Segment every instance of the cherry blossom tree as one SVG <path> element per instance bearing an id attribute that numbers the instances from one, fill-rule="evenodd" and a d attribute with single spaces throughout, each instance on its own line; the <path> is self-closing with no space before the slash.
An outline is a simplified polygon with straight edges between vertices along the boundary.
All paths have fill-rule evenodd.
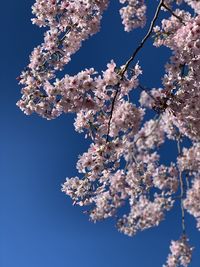
<path id="1" fill-rule="evenodd" d="M 67 178 L 62 187 L 62 191 L 72 198 L 74 204 L 86 207 L 91 220 L 96 221 L 112 217 L 116 217 L 118 230 L 132 237 L 138 232 L 159 225 L 164 218 L 167 211 L 172 209 L 175 202 L 179 202 L 182 216 L 182 235 L 175 241 L 171 241 L 170 252 L 164 267 L 188 266 L 191 261 L 193 248 L 189 243 L 186 228 L 185 215 L 186 211 L 196 218 L 198 231 L 200 228 L 200 0 L 163 0 L 157 1 L 157 7 L 153 18 L 146 18 L 146 0 L 118 0 L 123 5 L 119 12 L 121 16 L 125 31 L 131 31 L 136 28 L 146 26 L 148 30 L 128 60 L 121 66 L 117 66 L 114 60 L 110 61 L 100 74 L 92 68 L 83 70 L 73 76 L 67 74 L 61 79 L 56 78 L 56 73 L 64 68 L 71 58 L 81 47 L 82 42 L 100 30 L 100 24 L 104 12 L 109 6 L 109 0 L 37 0 L 31 9 L 34 15 L 32 22 L 40 27 L 47 27 L 43 43 L 35 48 L 30 57 L 30 62 L 18 78 L 22 87 L 22 97 L 17 103 L 20 109 L 27 115 L 35 113 L 49 120 L 57 117 L 64 113 L 74 113 L 76 117 L 74 124 L 75 130 L 80 133 L 84 132 L 91 143 L 87 151 L 80 156 L 77 163 L 77 167 L 80 177 Z M 162 78 L 162 88 L 151 88 L 140 83 L 142 68 L 136 60 L 141 49 L 145 49 L 145 43 L 149 38 L 153 38 L 155 47 L 164 46 L 171 50 L 171 56 L 165 66 L 165 74 Z M 177 153 L 176 160 L 171 162 L 168 166 L 164 165 L 160 159 L 159 147 L 165 144 L 168 139 L 177 144 Z M 130 96 L 134 90 L 139 90 L 140 96 L 138 103 L 130 101 Z M 125 205 L 129 205 L 129 213 L 119 216 L 119 210 Z M 154 114 L 149 120 L 145 119 L 146 114 Z M 190 148 L 184 145 L 185 139 L 190 143 Z M 163 12 L 167 18 L 162 18 Z"/>

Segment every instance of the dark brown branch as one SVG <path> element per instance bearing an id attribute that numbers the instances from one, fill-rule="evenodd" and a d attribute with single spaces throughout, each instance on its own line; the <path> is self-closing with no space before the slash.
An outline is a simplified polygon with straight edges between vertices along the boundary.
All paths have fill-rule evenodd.
<path id="1" fill-rule="evenodd" d="M 179 21 L 185 25 L 185 23 L 184 23 L 182 18 L 174 13 L 167 5 L 165 5 L 164 1 L 162 5 L 167 11 L 169 11 L 171 14 L 172 15 L 178 19 Z"/>
<path id="2" fill-rule="evenodd" d="M 111 122 L 113 114 L 114 107 L 115 103 L 119 90 L 119 83 L 118 86 L 115 92 L 115 93 L 112 103 L 111 109 L 111 113 L 108 124 L 108 128 L 106 140 L 106 144 L 108 142 L 110 131 Z"/>
<path id="3" fill-rule="evenodd" d="M 154 16 L 152 21 L 151 22 L 149 29 L 147 33 L 143 39 L 142 40 L 138 47 L 136 48 L 132 55 L 126 63 L 124 67 L 121 72 L 122 77 L 122 79 L 124 75 L 128 68 L 130 64 L 135 58 L 137 54 L 141 49 L 147 40 L 150 36 L 153 30 L 153 28 L 157 19 L 162 6 L 163 6 L 164 2 L 164 0 L 160 0 L 159 4 L 158 5 Z"/>
<path id="4" fill-rule="evenodd" d="M 153 28 L 157 19 L 162 6 L 164 2 L 164 0 L 160 0 L 159 4 L 158 5 L 154 16 L 147 33 L 139 45 L 135 50 L 132 55 L 129 59 L 125 64 L 124 68 L 121 70 L 119 74 L 121 75 L 121 80 L 123 79 L 124 75 L 128 68 L 130 64 L 135 58 L 137 54 L 141 49 L 147 40 L 150 36 L 153 30 Z M 117 96 L 119 92 L 119 85 L 115 93 L 112 103 L 111 109 L 111 113 L 108 124 L 108 129 L 107 133 L 106 142 L 107 143 L 109 138 L 110 128 L 112 118 L 113 114 L 114 107 Z"/>

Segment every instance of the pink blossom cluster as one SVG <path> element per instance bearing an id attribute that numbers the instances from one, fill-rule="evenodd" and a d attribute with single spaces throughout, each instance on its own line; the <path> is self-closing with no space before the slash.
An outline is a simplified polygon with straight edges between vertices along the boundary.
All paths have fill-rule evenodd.
<path id="1" fill-rule="evenodd" d="M 185 148 L 183 150 L 182 154 L 178 159 L 179 168 L 183 171 L 185 171 L 189 172 L 194 175 L 195 174 L 200 174 L 200 143 L 193 143 L 193 147 L 192 145 L 189 149 Z"/>
<path id="2" fill-rule="evenodd" d="M 103 0 L 61 0 L 37 0 L 33 7 L 33 12 L 36 17 L 31 21 L 41 27 L 49 27 L 44 36 L 44 42 L 33 50 L 28 67 L 22 73 L 18 81 L 23 86 L 21 99 L 17 104 L 25 114 L 29 115 L 34 112 L 47 119 L 53 119 L 64 113 L 76 113 L 74 125 L 76 131 L 85 133 L 85 137 L 90 139 L 91 143 L 87 151 L 80 155 L 77 164 L 77 169 L 81 177 L 76 176 L 67 179 L 62 186 L 62 191 L 72 198 L 74 204 L 88 207 L 87 211 L 91 220 L 95 221 L 113 217 L 117 219 L 116 225 L 121 232 L 131 236 L 138 232 L 158 225 L 165 218 L 165 213 L 173 208 L 175 200 L 179 200 L 182 213 L 182 228 L 184 234 L 179 241 L 172 241 L 170 248 L 171 253 L 168 257 L 165 267 L 188 266 L 190 262 L 192 249 L 188 244 L 185 234 L 185 221 L 184 212 L 187 211 L 197 219 L 197 228 L 200 229 L 200 90 L 200 28 L 199 1 L 185 0 L 194 10 L 193 14 L 181 8 L 182 0 L 160 0 L 154 17 L 151 22 L 149 30 L 129 60 L 122 66 L 117 66 L 113 59 L 107 64 L 107 68 L 101 73 L 97 73 L 93 68 L 83 70 L 72 76 L 67 74 L 61 79 L 56 78 L 56 71 L 61 69 L 71 60 L 71 56 L 80 48 L 83 41 L 98 31 L 103 12 L 108 7 L 109 1 Z M 165 73 L 162 79 L 162 88 L 146 88 L 140 84 L 139 77 L 142 73 L 142 69 L 138 63 L 131 64 L 147 39 L 153 35 L 155 47 L 164 46 L 171 50 L 172 54 L 165 66 Z M 146 20 L 146 3 L 142 0 L 119 0 L 127 6 L 121 8 L 120 12 L 126 32 L 138 27 L 144 27 Z M 177 145 L 177 151 L 176 160 L 172 161 L 167 165 L 163 164 L 160 149 L 169 140 Z M 134 90 L 140 90 L 140 98 L 138 103 L 131 102 L 132 94 Z M 163 11 L 170 13 L 168 18 L 162 19 L 160 24 L 156 26 L 155 22 Z M 190 143 L 190 147 L 186 149 L 184 141 L 187 137 Z M 129 206 L 129 212 L 124 212 L 123 206 Z M 149 111 L 156 117 L 149 116 Z M 173 7 L 178 5 L 179 9 Z"/>
<path id="3" fill-rule="evenodd" d="M 171 209 L 173 205 L 173 201 L 169 198 L 167 199 L 164 197 L 155 195 L 155 200 L 153 201 L 149 200 L 148 198 L 143 195 L 141 195 L 137 201 L 134 199 L 130 199 L 131 205 L 131 210 L 129 214 L 127 215 L 129 216 L 125 215 L 120 219 L 119 218 L 117 225 L 120 231 L 126 234 L 131 236 L 135 235 L 138 231 L 141 231 L 149 228 L 154 226 L 158 226 L 159 224 L 164 218 L 165 211 Z"/>
<path id="4" fill-rule="evenodd" d="M 172 116 L 175 116 L 174 123 L 179 128 L 180 132 L 194 140 L 199 140 L 200 124 L 200 81 L 199 77 L 200 69 L 200 56 L 199 58 L 200 50 L 200 16 L 192 18 L 190 14 L 182 11 L 176 10 L 176 14 L 182 19 L 180 20 L 173 16 L 170 19 L 162 21 L 162 27 L 155 27 L 156 38 L 155 45 L 160 46 L 161 44 L 167 46 L 173 51 L 173 55 L 170 60 L 170 64 L 166 64 L 166 73 L 163 79 L 163 85 L 165 89 L 165 94 L 169 94 L 173 93 L 166 103 L 172 112 Z"/>
<path id="5" fill-rule="evenodd" d="M 22 100 L 18 102 L 19 107 L 27 114 L 29 114 L 36 110 L 39 114 L 44 113 L 44 109 L 48 111 L 45 117 L 50 118 L 50 110 L 56 94 L 41 93 L 42 89 L 50 91 L 50 87 L 53 88 L 48 81 L 55 77 L 55 70 L 61 70 L 71 59 L 71 55 L 79 50 L 83 41 L 98 31 L 100 27 L 100 21 L 102 17 L 102 13 L 107 6 L 108 1 L 86 1 L 69 1 L 65 0 L 61 1 L 51 0 L 46 1 L 41 0 L 37 0 L 33 7 L 33 13 L 37 16 L 31 21 L 40 26 L 48 26 L 49 28 L 44 35 L 44 42 L 34 49 L 30 57 L 30 63 L 26 69 L 24 70 L 19 78 L 21 83 L 24 87 L 22 90 L 23 95 Z M 56 114 L 51 116 L 56 117 Z"/>
<path id="6" fill-rule="evenodd" d="M 144 27 L 146 23 L 146 5 L 144 0 L 118 0 L 121 1 L 119 2 L 123 4 L 127 3 L 127 6 L 121 8 L 120 10 L 120 14 L 122 18 L 122 23 L 123 23 L 125 27 L 124 29 L 128 32 L 136 28 L 140 27 Z"/>
<path id="7" fill-rule="evenodd" d="M 187 267 L 190 263 L 191 261 L 193 248 L 188 244 L 188 240 L 186 236 L 183 235 L 179 240 L 175 241 L 171 241 L 170 249 L 171 253 L 168 256 L 166 265 L 163 265 L 163 267 L 176 267 L 180 266 Z"/>
<path id="8" fill-rule="evenodd" d="M 200 229 L 200 204 L 199 206 L 200 200 L 200 143 L 194 143 L 192 147 L 188 149 L 184 148 L 182 156 L 178 158 L 178 163 L 181 170 L 187 173 L 190 177 L 190 180 L 192 176 L 193 178 L 192 182 L 188 180 L 188 183 L 192 184 L 190 188 L 188 188 L 183 204 L 184 204 L 184 208 L 192 215 L 196 218 L 197 222 L 197 227 L 199 231 Z"/>
<path id="9" fill-rule="evenodd" d="M 193 182 L 193 184 L 191 188 L 187 191 L 187 195 L 185 200 L 184 201 L 184 208 L 192 215 L 196 218 L 197 222 L 197 227 L 199 231 L 200 229 L 200 207 L 199 203 L 200 199 L 200 175 L 198 175 Z"/>
<path id="10" fill-rule="evenodd" d="M 77 118 L 75 123 L 76 129 L 80 132 L 84 128 L 88 128 L 87 124 L 89 125 L 98 117 L 99 122 L 95 124 L 101 124 L 104 131 L 107 126 L 107 123 L 112 106 L 112 102 L 117 89 L 118 93 L 117 99 L 121 99 L 118 106 L 122 109 L 125 108 L 129 114 L 126 115 L 127 119 L 127 124 L 121 109 L 122 121 L 120 126 L 119 121 L 118 122 L 118 129 L 125 123 L 123 127 L 125 130 L 127 126 L 137 122 L 137 115 L 133 114 L 138 111 L 133 105 L 122 99 L 134 88 L 138 86 L 138 76 L 141 72 L 138 65 L 136 65 L 134 74 L 127 76 L 126 74 L 126 79 L 122 80 L 120 75 L 115 70 L 116 66 L 113 61 L 107 65 L 107 70 L 103 72 L 102 76 L 101 76 L 91 68 L 80 72 L 76 75 L 72 76 L 66 75 L 61 80 L 57 79 L 51 84 L 47 79 L 43 85 L 43 90 L 39 90 L 35 85 L 34 81 L 30 81 L 28 86 L 22 89 L 23 94 L 22 99 L 18 101 L 18 106 L 28 115 L 34 112 L 38 113 L 39 115 L 48 119 L 53 119 L 63 113 L 76 112 L 77 114 Z M 113 114 L 113 119 L 111 125 L 111 132 L 118 131 L 114 128 L 117 124 L 114 124 L 115 117 L 119 115 L 119 111 L 116 110 Z M 129 115 L 136 115 L 135 119 Z M 85 116 L 89 116 L 87 120 L 85 122 Z"/>
<path id="11" fill-rule="evenodd" d="M 199 0 L 185 0 L 186 3 L 192 7 L 197 14 L 200 14 L 200 4 Z"/>

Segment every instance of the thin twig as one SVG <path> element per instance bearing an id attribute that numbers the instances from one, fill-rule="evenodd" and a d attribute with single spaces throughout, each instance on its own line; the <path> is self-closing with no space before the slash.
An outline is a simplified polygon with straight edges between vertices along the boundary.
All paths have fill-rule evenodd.
<path id="1" fill-rule="evenodd" d="M 151 34 L 153 30 L 153 28 L 157 19 L 162 6 L 163 6 L 164 0 L 160 0 L 159 4 L 158 5 L 154 16 L 152 21 L 151 22 L 149 29 L 147 33 L 143 39 L 142 40 L 138 47 L 136 48 L 132 55 L 127 62 L 126 62 L 124 67 L 121 73 L 121 74 L 123 78 L 124 74 L 128 68 L 130 64 L 135 58 L 138 52 L 140 51 L 144 44 L 147 40 Z"/>
<path id="2" fill-rule="evenodd" d="M 171 14 L 172 15 L 178 19 L 181 23 L 185 25 L 185 23 L 184 23 L 182 18 L 174 13 L 167 5 L 165 5 L 164 1 L 162 5 L 167 11 L 169 11 Z"/>
<path id="3" fill-rule="evenodd" d="M 184 191 L 184 186 L 182 172 L 180 169 L 181 168 L 178 168 L 180 184 L 180 188 L 181 192 L 180 193 L 181 209 L 181 214 L 182 230 L 184 236 L 186 234 L 185 219 L 185 212 L 183 203 Z M 180 134 L 177 138 L 177 144 L 178 154 L 180 157 L 182 153 L 180 143 Z"/>
<path id="4" fill-rule="evenodd" d="M 137 54 L 141 49 L 147 40 L 150 36 L 153 30 L 153 28 L 157 19 L 162 6 L 164 2 L 164 0 L 160 0 L 159 4 L 158 5 L 154 16 L 147 33 L 139 45 L 135 50 L 132 55 L 129 59 L 125 64 L 124 68 L 122 69 L 120 73 L 121 77 L 121 81 L 123 79 L 124 75 L 128 68 L 130 64 L 135 58 Z M 111 112 L 108 124 L 108 129 L 107 133 L 106 142 L 107 143 L 109 138 L 110 128 L 112 118 L 113 114 L 114 107 L 117 96 L 119 92 L 119 83 L 115 93 L 112 103 L 111 110 Z"/>
<path id="5" fill-rule="evenodd" d="M 114 107 L 115 103 L 119 90 L 119 85 L 118 83 L 117 89 L 116 89 L 114 97 L 112 102 L 111 111 L 110 117 L 108 123 L 108 128 L 107 132 L 106 143 L 108 142 L 110 131 L 111 122 L 113 114 Z"/>

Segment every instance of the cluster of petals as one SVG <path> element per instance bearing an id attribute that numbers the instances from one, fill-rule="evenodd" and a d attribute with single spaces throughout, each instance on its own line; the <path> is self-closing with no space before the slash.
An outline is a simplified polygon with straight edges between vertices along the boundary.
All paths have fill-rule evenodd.
<path id="1" fill-rule="evenodd" d="M 29 85 L 21 90 L 23 94 L 21 100 L 18 101 L 17 105 L 28 115 L 34 112 L 45 118 L 50 119 L 56 118 L 63 113 L 75 112 L 77 113 L 76 128 L 80 132 L 82 127 L 85 127 L 87 123 L 92 122 L 92 117 L 94 117 L 98 114 L 99 120 L 105 119 L 106 120 L 111 109 L 112 101 L 117 90 L 119 91 L 118 98 L 123 97 L 129 93 L 134 88 L 138 85 L 138 76 L 141 72 L 138 69 L 138 64 L 135 68 L 137 73 L 125 78 L 124 80 L 121 80 L 121 76 L 116 72 L 116 65 L 113 61 L 107 65 L 107 70 L 103 72 L 101 77 L 93 68 L 84 70 L 73 76 L 66 75 L 61 80 L 57 79 L 52 84 L 47 80 L 40 89 L 36 87 L 35 81 L 29 81 Z M 120 101 L 117 106 L 126 105 L 127 113 L 129 110 L 133 116 L 135 107 L 130 104 L 126 104 L 122 101 Z M 130 119 L 134 120 L 130 115 L 127 121 L 128 125 L 135 123 Z M 89 112 L 91 119 L 89 119 L 84 123 L 85 119 L 88 115 Z M 116 109 L 113 116 L 113 120 L 115 120 L 115 114 L 117 111 Z M 114 126 L 114 122 L 112 122 L 112 129 Z"/>
<path id="2" fill-rule="evenodd" d="M 72 1 L 62 0 L 64 1 L 51 0 L 45 1 L 41 0 L 37 0 L 33 7 L 33 12 L 36 17 L 31 21 L 40 26 L 50 27 L 44 34 L 44 42 L 34 49 L 30 57 L 30 62 L 26 69 L 24 70 L 19 78 L 20 82 L 23 86 L 22 93 L 23 95 L 22 100 L 18 104 L 27 114 L 31 114 L 31 108 L 29 104 L 29 99 L 34 106 L 36 99 L 43 97 L 46 101 L 39 101 L 40 106 L 38 108 L 42 110 L 47 108 L 50 109 L 48 103 L 54 102 L 53 98 L 40 93 L 40 91 L 43 91 L 43 87 L 50 87 L 49 82 L 51 79 L 55 78 L 55 74 L 56 70 L 61 70 L 71 59 L 71 55 L 75 53 L 80 48 L 83 41 L 98 31 L 100 27 L 100 22 L 102 17 L 102 13 L 105 9 L 107 7 L 108 1 L 86 1 L 88 0 L 80 1 Z M 48 114 L 46 117 L 50 118 L 52 116 Z"/>
<path id="3" fill-rule="evenodd" d="M 183 171 L 200 174 L 200 143 L 193 143 L 193 146 L 189 148 L 184 148 L 181 156 L 179 156 L 178 160 L 179 168 Z"/>
<path id="4" fill-rule="evenodd" d="M 173 51 L 173 55 L 170 60 L 170 63 L 166 64 L 166 73 L 163 79 L 163 83 L 166 95 L 171 95 L 168 99 L 167 105 L 171 111 L 172 117 L 174 114 L 174 124 L 178 127 L 182 134 L 186 135 L 193 140 L 199 141 L 200 123 L 200 82 L 199 77 L 200 71 L 199 64 L 200 60 L 199 56 L 200 52 L 200 44 L 199 40 L 200 36 L 200 16 L 192 18 L 190 14 L 184 11 L 176 10 L 176 13 L 180 20 L 173 16 L 170 19 L 162 21 L 162 27 L 157 27 L 154 29 L 156 34 L 155 45 L 157 46 L 164 45 L 168 47 Z"/>
<path id="5" fill-rule="evenodd" d="M 173 202 L 170 198 L 166 199 L 165 197 L 159 196 L 155 196 L 155 197 L 154 201 L 149 200 L 147 197 L 142 195 L 137 201 L 130 199 L 131 205 L 131 210 L 129 214 L 127 215 L 129 216 L 125 215 L 120 219 L 119 218 L 117 225 L 119 230 L 124 233 L 130 236 L 136 235 L 135 234 L 139 231 L 141 231 L 147 229 L 151 227 L 158 226 L 159 224 L 164 218 L 165 211 L 171 209 L 172 205 L 173 207 Z"/>
<path id="6" fill-rule="evenodd" d="M 144 0 L 118 0 L 121 1 L 119 2 L 123 4 L 127 3 L 127 5 L 126 6 L 121 8 L 120 10 L 120 14 L 122 18 L 122 23 L 123 23 L 125 27 L 123 28 L 128 32 L 136 28 L 140 27 L 144 27 L 146 23 L 146 5 Z"/>
<path id="7" fill-rule="evenodd" d="M 186 3 L 192 7 L 197 14 L 200 14 L 200 2 L 197 0 L 185 0 Z"/>
<path id="8" fill-rule="evenodd" d="M 171 241 L 170 250 L 171 253 L 168 256 L 167 260 L 166 265 L 163 265 L 163 267 L 176 267 L 181 266 L 185 267 L 189 266 L 190 262 L 191 262 L 193 247 L 192 247 L 188 244 L 188 240 L 186 236 L 184 234 L 179 240 L 175 241 Z"/>
<path id="9" fill-rule="evenodd" d="M 199 206 L 200 200 L 200 175 L 198 175 L 193 182 L 193 184 L 191 188 L 187 191 L 187 195 L 185 200 L 184 201 L 184 208 L 192 215 L 196 218 L 197 222 L 197 227 L 199 231 L 200 229 L 200 204 Z"/>

